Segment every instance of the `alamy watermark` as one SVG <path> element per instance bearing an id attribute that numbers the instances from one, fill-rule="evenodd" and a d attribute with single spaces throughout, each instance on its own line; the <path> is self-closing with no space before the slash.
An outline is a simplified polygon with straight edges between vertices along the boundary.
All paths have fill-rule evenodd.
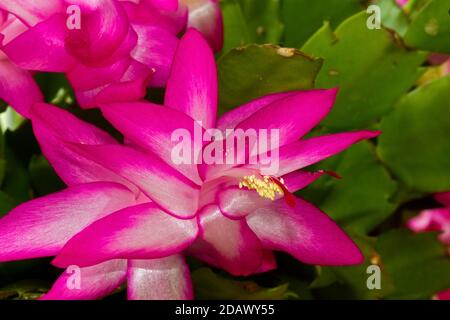
<path id="1" fill-rule="evenodd" d="M 263 175 L 276 175 L 279 170 L 280 129 L 227 129 L 224 131 L 217 129 L 210 129 L 202 130 L 202 122 L 197 122 L 192 134 L 189 130 L 182 128 L 175 130 L 171 136 L 171 141 L 176 145 L 172 148 L 171 157 L 172 162 L 177 165 L 184 164 L 231 165 L 257 165 Z"/>
<path id="2" fill-rule="evenodd" d="M 81 8 L 77 5 L 72 5 L 67 8 L 66 12 L 68 16 L 67 20 L 66 21 L 66 25 L 69 30 L 80 30 L 81 28 Z"/>

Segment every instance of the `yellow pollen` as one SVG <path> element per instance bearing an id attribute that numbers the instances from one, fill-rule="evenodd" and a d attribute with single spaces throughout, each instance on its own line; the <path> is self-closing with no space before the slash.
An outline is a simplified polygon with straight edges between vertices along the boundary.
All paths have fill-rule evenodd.
<path id="1" fill-rule="evenodd" d="M 244 176 L 242 180 L 239 184 L 239 188 L 241 189 L 245 187 L 251 190 L 255 190 L 261 197 L 269 199 L 273 201 L 276 198 L 277 194 L 284 195 L 284 192 L 280 186 L 272 180 L 272 178 L 268 176 L 263 176 L 262 179 L 259 178 L 254 175 Z M 284 184 L 283 178 L 279 181 Z"/>

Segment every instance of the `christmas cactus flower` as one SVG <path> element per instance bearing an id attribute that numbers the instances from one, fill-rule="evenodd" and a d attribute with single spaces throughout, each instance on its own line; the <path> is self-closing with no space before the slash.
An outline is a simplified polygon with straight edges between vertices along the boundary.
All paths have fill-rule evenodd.
<path id="1" fill-rule="evenodd" d="M 285 251 L 304 263 L 322 265 L 354 265 L 364 261 L 361 252 L 351 239 L 323 212 L 292 194 L 318 179 L 324 172 L 309 173 L 301 169 L 340 152 L 360 140 L 376 137 L 380 132 L 364 131 L 343 133 L 307 138 L 303 137 L 330 112 L 338 90 L 315 90 L 283 93 L 266 96 L 239 107 L 217 119 L 217 76 L 213 52 L 198 31 L 190 29 L 180 41 L 168 82 L 164 106 L 143 102 L 103 104 L 101 108 L 105 117 L 124 135 L 125 144 L 121 144 L 99 129 L 76 118 L 66 111 L 46 104 L 36 105 L 32 110 L 33 129 L 45 155 L 69 188 L 60 192 L 22 204 L 0 220 L 0 262 L 54 255 L 53 265 L 70 270 L 79 266 L 81 283 L 79 288 L 68 288 L 69 273 L 63 273 L 43 299 L 95 299 L 110 293 L 126 280 L 129 299 L 185 299 L 194 297 L 185 256 L 190 255 L 234 275 L 249 275 L 277 268 L 273 251 Z M 231 149 L 219 150 L 226 140 L 222 133 L 240 131 L 266 132 L 271 144 L 258 149 L 257 161 L 251 161 L 255 152 L 234 153 L 234 162 L 220 162 L 230 156 Z M 269 169 L 263 153 L 278 164 Z M 233 138 L 233 142 L 242 142 L 247 139 Z M 242 146 L 256 146 L 245 141 Z"/>
<path id="2" fill-rule="evenodd" d="M 145 96 L 147 85 L 158 87 L 165 86 L 178 41 L 177 35 L 186 28 L 189 13 L 184 4 L 179 4 L 177 0 L 148 0 L 136 1 L 114 0 L 48 0 L 44 5 L 26 1 L 12 1 L 0 0 L 0 9 L 20 19 L 23 23 L 23 28 L 14 38 L 2 45 L 2 49 L 11 61 L 21 68 L 28 70 L 50 72 L 64 72 L 73 88 L 78 102 L 82 107 L 97 107 L 99 103 L 125 101 L 137 101 Z M 202 21 L 208 19 L 209 12 L 204 15 L 191 13 L 196 17 L 188 20 L 193 23 L 200 20 L 199 25 L 210 35 L 210 29 Z M 210 14 L 216 19 L 219 14 L 214 9 Z M 222 31 L 213 31 L 218 34 Z"/>
<path id="3" fill-rule="evenodd" d="M 416 232 L 433 231 L 437 231 L 441 232 L 439 238 L 442 243 L 450 248 L 450 192 L 445 193 L 440 193 L 435 195 L 435 199 L 444 206 L 443 208 L 429 209 L 422 212 L 416 217 L 413 218 L 408 221 L 408 227 L 412 230 Z M 437 295 L 437 298 L 443 300 L 450 300 L 450 288 L 449 290 L 442 292 Z"/>
<path id="4" fill-rule="evenodd" d="M 30 73 L 18 67 L 12 63 L 4 53 L 0 49 L 0 98 L 13 107 L 26 118 L 28 115 L 28 111 L 33 104 L 40 101 L 43 101 L 43 97 L 37 85 L 34 81 Z M 0 10 L 0 41 L 3 45 L 7 43 L 26 28 L 22 22 L 14 16 L 5 11 Z"/>

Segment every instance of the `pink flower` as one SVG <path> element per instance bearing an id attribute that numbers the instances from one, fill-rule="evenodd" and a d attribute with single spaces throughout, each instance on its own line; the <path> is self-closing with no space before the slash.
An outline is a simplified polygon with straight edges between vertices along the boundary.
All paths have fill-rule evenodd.
<path id="1" fill-rule="evenodd" d="M 396 0 L 396 2 L 398 5 L 402 7 L 406 5 L 409 1 L 410 0 Z"/>
<path id="2" fill-rule="evenodd" d="M 446 76 L 450 74 L 450 57 L 449 55 L 439 54 L 431 54 L 429 60 L 430 64 L 439 66 L 440 76 L 442 77 Z"/>
<path id="3" fill-rule="evenodd" d="M 408 223 L 408 227 L 412 230 L 416 232 L 431 231 L 438 231 L 442 232 L 439 238 L 441 242 L 447 245 L 450 245 L 450 192 L 446 193 L 435 194 L 435 199 L 440 203 L 446 207 L 441 208 L 425 210 L 416 217 L 411 219 Z"/>
<path id="4" fill-rule="evenodd" d="M 176 0 L 49 0 L 43 5 L 28 1 L 12 1 L 1 0 L 0 8 L 14 15 L 23 22 L 23 30 L 7 43 L 4 43 L 2 49 L 17 66 L 27 70 L 50 72 L 64 72 L 73 87 L 79 104 L 83 107 L 96 107 L 101 103 L 124 101 L 137 101 L 145 97 L 147 85 L 162 87 L 166 84 L 174 54 L 178 42 L 177 35 L 185 29 L 188 22 L 188 10 Z M 209 20 L 205 17 L 189 18 L 189 23 L 198 22 L 200 28 L 205 30 L 215 47 L 220 47 L 221 24 L 217 26 L 218 30 L 211 31 L 208 23 L 204 24 L 198 21 Z M 220 18 L 220 11 L 212 10 L 213 20 Z M 71 20 L 79 13 L 72 10 L 73 6 L 80 9 L 78 20 Z M 213 36 L 211 32 L 217 33 L 219 37 Z M 80 23 L 70 25 L 75 21 Z"/>
<path id="5" fill-rule="evenodd" d="M 304 263 L 324 265 L 350 265 L 362 263 L 363 257 L 356 245 L 330 218 L 312 205 L 292 195 L 320 177 L 323 172 L 309 173 L 301 169 L 337 153 L 361 140 L 376 137 L 380 132 L 362 131 L 336 134 L 300 140 L 330 112 L 338 90 L 314 90 L 275 94 L 258 99 L 227 113 L 216 120 L 218 90 L 216 68 L 212 51 L 200 34 L 191 28 L 182 39 L 177 51 L 166 91 L 165 107 L 146 102 L 105 104 L 101 106 L 105 117 L 124 134 L 126 144 L 122 145 L 101 130 L 76 118 L 65 111 L 43 103 L 32 109 L 34 131 L 46 156 L 68 187 L 64 191 L 24 203 L 0 220 L 0 261 L 56 256 L 52 263 L 58 267 L 81 266 L 81 289 L 69 290 L 66 284 L 71 275 L 64 272 L 44 299 L 92 299 L 107 295 L 127 279 L 129 299 L 176 299 L 193 297 L 189 271 L 182 255 L 188 254 L 235 275 L 248 275 L 277 268 L 272 250 L 285 251 Z M 172 133 L 180 128 L 195 136 L 195 130 L 203 132 L 206 128 L 233 129 L 249 129 L 278 128 L 280 132 L 279 171 L 270 177 L 261 175 L 261 163 L 246 163 L 239 165 L 201 165 L 172 162 L 172 151 L 177 142 L 172 141 Z M 191 149 L 205 150 L 210 144 L 202 145 L 193 140 Z"/>
<path id="6" fill-rule="evenodd" d="M 9 105 L 13 106 L 16 110 L 24 116 L 28 116 L 28 110 L 34 103 L 43 101 L 43 97 L 38 87 L 30 73 L 18 67 L 11 63 L 6 55 L 0 50 L 0 98 L 6 101 Z M 0 9 L 0 42 L 7 43 L 25 28 L 21 21 L 4 11 Z"/>
<path id="7" fill-rule="evenodd" d="M 445 193 L 440 193 L 435 195 L 435 199 L 445 207 L 443 208 L 431 209 L 425 210 L 418 215 L 419 216 L 413 218 L 408 221 L 408 227 L 415 232 L 433 231 L 437 231 L 441 232 L 439 238 L 441 242 L 445 245 L 450 246 L 450 192 Z M 437 298 L 441 300 L 450 300 L 450 289 L 448 290 L 437 294 Z"/>

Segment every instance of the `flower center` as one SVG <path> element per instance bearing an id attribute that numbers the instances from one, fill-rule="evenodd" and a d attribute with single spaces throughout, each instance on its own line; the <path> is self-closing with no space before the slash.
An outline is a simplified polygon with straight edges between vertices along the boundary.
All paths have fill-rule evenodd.
<path id="1" fill-rule="evenodd" d="M 242 180 L 239 184 L 239 188 L 243 188 L 245 187 L 251 190 L 255 190 L 261 197 L 269 199 L 273 201 L 276 198 L 277 194 L 284 195 L 284 191 L 282 186 L 284 186 L 284 182 L 282 178 L 280 179 L 279 183 L 275 182 L 273 177 L 267 176 L 263 176 L 262 179 L 259 178 L 254 175 L 244 176 Z"/>
<path id="2" fill-rule="evenodd" d="M 284 196 L 285 201 L 290 207 L 295 207 L 295 198 L 292 193 L 289 192 L 284 183 L 283 178 L 278 179 L 273 177 L 267 176 L 263 176 L 262 179 L 259 178 L 254 175 L 244 176 L 242 180 L 239 184 L 239 188 L 241 189 L 245 187 L 250 190 L 254 190 L 263 198 L 269 199 L 274 201 L 278 195 Z"/>

